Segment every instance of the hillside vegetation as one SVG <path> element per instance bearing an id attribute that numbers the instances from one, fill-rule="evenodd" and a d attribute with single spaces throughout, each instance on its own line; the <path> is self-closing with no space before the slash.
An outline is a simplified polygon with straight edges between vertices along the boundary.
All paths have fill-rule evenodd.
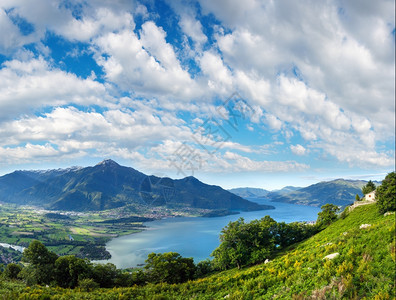
<path id="1" fill-rule="evenodd" d="M 0 285 L 0 293 L 4 299 L 117 299 L 278 299 L 394 299 L 395 291 L 395 213 L 385 215 L 379 213 L 375 203 L 358 207 L 349 213 L 344 212 L 339 219 L 322 231 L 300 243 L 292 245 L 280 252 L 267 263 L 241 269 L 232 269 L 181 284 L 171 284 L 163 283 L 125 288 L 102 289 L 86 283 L 74 289 L 67 289 L 37 286 L 28 287 L 20 281 L 3 281 Z M 325 256 L 338 253 L 334 259 L 326 259 Z"/>

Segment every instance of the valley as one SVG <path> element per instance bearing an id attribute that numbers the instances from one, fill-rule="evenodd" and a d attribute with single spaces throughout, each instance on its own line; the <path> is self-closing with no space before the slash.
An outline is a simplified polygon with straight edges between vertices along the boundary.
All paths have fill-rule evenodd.
<path id="1" fill-rule="evenodd" d="M 275 207 L 291 205 L 290 211 L 298 211 L 296 204 L 316 206 L 327 203 L 332 199 L 338 199 L 336 204 L 345 206 L 352 203 L 354 192 L 358 194 L 365 181 L 352 182 L 345 180 L 323 182 L 304 188 L 287 187 L 281 190 L 273 191 L 250 188 L 240 188 L 227 191 L 218 186 L 208 185 L 191 176 L 177 180 L 146 175 L 130 167 L 124 167 L 111 160 L 105 160 L 94 166 L 85 168 L 77 167 L 52 170 L 18 171 L 0 177 L 0 242 L 18 246 L 27 247 L 32 240 L 39 240 L 58 255 L 74 255 L 92 260 L 103 260 L 111 258 L 111 254 L 106 249 L 106 244 L 116 238 L 142 232 L 145 228 L 144 222 L 180 217 L 198 217 L 234 220 L 250 212 L 258 218 L 267 215 L 277 214 Z M 9 248 L 7 261 L 18 261 L 20 254 Z M 216 231 L 217 235 L 226 223 L 222 223 Z M 217 240 L 209 246 L 216 247 Z M 305 206 L 308 211 L 313 209 Z"/>
<path id="2" fill-rule="evenodd" d="M 111 257 L 104 245 L 113 238 L 140 232 L 146 228 L 142 223 L 166 218 L 203 216 L 210 213 L 216 215 L 216 210 L 190 208 L 170 209 L 163 207 L 140 208 L 141 214 L 137 216 L 129 207 L 93 212 L 59 211 L 53 211 L 31 206 L 20 206 L 8 204 L 0 204 L 0 242 L 23 247 L 27 247 L 32 240 L 38 240 L 42 242 L 52 251 L 60 255 L 72 255 L 93 260 L 103 260 Z M 12 254 L 13 259 L 9 259 L 9 262 L 19 261 L 21 254 L 14 250 L 6 250 Z"/>

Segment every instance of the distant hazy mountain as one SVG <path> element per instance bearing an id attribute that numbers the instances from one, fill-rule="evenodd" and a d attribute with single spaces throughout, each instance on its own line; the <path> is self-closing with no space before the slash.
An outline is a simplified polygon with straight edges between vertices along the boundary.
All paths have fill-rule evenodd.
<path id="1" fill-rule="evenodd" d="M 178 180 L 148 176 L 132 168 L 122 166 L 111 160 L 106 160 L 92 167 L 80 168 L 76 167 L 65 169 L 42 171 L 17 171 L 0 177 L 0 202 L 36 205 L 51 209 L 64 210 L 84 211 L 101 210 L 125 206 L 131 204 L 146 206 L 185 207 L 201 208 L 217 210 L 258 210 L 272 208 L 248 201 L 217 186 L 204 184 L 194 177 L 188 177 Z"/>
<path id="2" fill-rule="evenodd" d="M 324 182 L 320 182 L 307 187 L 294 190 L 290 187 L 285 190 L 275 191 L 268 194 L 267 197 L 276 202 L 283 202 L 301 204 L 316 206 L 321 206 L 327 203 L 330 203 L 341 206 L 348 205 L 354 202 L 356 194 L 362 195 L 361 189 L 368 181 L 356 180 L 350 180 L 338 179 L 332 181 Z"/>
<path id="3" fill-rule="evenodd" d="M 287 186 L 286 186 L 281 189 L 271 191 L 271 193 L 284 194 L 294 191 L 301 189 L 301 187 Z"/>
<path id="4" fill-rule="evenodd" d="M 252 188 L 246 187 L 244 188 L 235 188 L 228 190 L 231 192 L 239 196 L 244 198 L 253 197 L 265 197 L 269 192 L 269 191 L 264 189 L 258 188 Z"/>

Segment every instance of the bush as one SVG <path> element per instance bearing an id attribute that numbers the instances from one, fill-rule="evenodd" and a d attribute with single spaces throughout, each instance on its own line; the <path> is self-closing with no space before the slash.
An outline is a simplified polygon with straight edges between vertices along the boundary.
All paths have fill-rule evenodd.
<path id="1" fill-rule="evenodd" d="M 88 292 L 93 291 L 95 289 L 99 288 L 99 284 L 92 279 L 91 278 L 88 278 L 80 280 L 78 286 L 79 286 L 81 290 Z"/>
<path id="2" fill-rule="evenodd" d="M 206 260 L 200 261 L 196 266 L 196 272 L 195 276 L 198 278 L 203 277 L 213 272 L 214 271 L 214 267 L 211 260 L 207 259 Z"/>
<path id="3" fill-rule="evenodd" d="M 108 264 L 97 264 L 93 266 L 92 270 L 93 274 L 93 279 L 101 286 L 99 287 L 106 288 L 113 287 L 115 279 L 117 278 L 120 272 L 121 271 L 117 269 L 115 265 L 111 263 L 106 263 Z"/>
<path id="4" fill-rule="evenodd" d="M 23 267 L 19 265 L 14 263 L 11 263 L 7 265 L 4 271 L 4 276 L 9 279 L 17 279 L 20 272 L 21 272 L 22 268 Z"/>
<path id="5" fill-rule="evenodd" d="M 162 254 L 150 253 L 146 261 L 147 265 L 144 267 L 147 271 L 151 282 L 156 283 L 162 282 L 171 283 L 181 283 L 193 279 L 195 272 L 195 266 L 192 258 L 182 258 L 179 253 L 171 252 Z"/>
<path id="6" fill-rule="evenodd" d="M 136 284 L 137 285 L 143 285 L 147 283 L 149 279 L 146 273 L 142 270 L 137 270 L 131 274 L 131 286 Z"/>
<path id="7" fill-rule="evenodd" d="M 77 286 L 78 280 L 90 277 L 91 269 L 89 262 L 71 255 L 66 256 L 62 256 L 58 258 L 55 262 L 55 279 L 58 286 L 65 288 L 73 288 Z"/>

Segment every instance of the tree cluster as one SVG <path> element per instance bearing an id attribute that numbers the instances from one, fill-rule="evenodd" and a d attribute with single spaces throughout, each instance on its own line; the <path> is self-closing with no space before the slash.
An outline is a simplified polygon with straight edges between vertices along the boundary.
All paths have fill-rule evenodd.
<path id="1" fill-rule="evenodd" d="M 125 287 L 137 285 L 144 285 L 148 283 L 167 283 L 171 284 L 184 282 L 195 278 L 204 276 L 214 271 L 210 261 L 204 261 L 195 265 L 192 258 L 184 258 L 177 253 L 173 252 L 159 254 L 153 253 L 149 254 L 144 270 L 135 270 L 131 273 L 117 269 L 115 265 L 110 263 L 104 264 L 96 264 L 92 263 L 87 259 L 83 259 L 72 255 L 60 256 L 49 250 L 40 242 L 35 239 L 23 253 L 23 259 L 24 265 L 11 263 L 6 266 L 2 275 L 9 279 L 21 279 L 29 286 L 34 284 L 57 286 L 64 288 L 73 288 L 78 287 L 88 291 L 98 287 L 108 288 L 117 287 Z"/>
<path id="2" fill-rule="evenodd" d="M 396 211 L 396 177 L 395 172 L 390 172 L 385 178 L 382 182 L 382 184 L 377 188 L 376 192 L 377 206 L 380 213 L 384 213 L 388 211 Z"/>
<path id="3" fill-rule="evenodd" d="M 316 226 L 309 225 L 304 223 L 295 222 L 293 223 L 277 222 L 269 216 L 265 216 L 264 218 L 245 223 L 243 217 L 234 222 L 230 222 L 222 231 L 220 237 L 221 245 L 213 251 L 212 255 L 214 258 L 214 264 L 216 268 L 223 270 L 236 267 L 240 268 L 249 265 L 263 262 L 272 256 L 275 252 L 279 250 L 309 237 L 316 232 Z"/>
<path id="4" fill-rule="evenodd" d="M 376 190 L 376 187 L 374 183 L 373 183 L 370 179 L 366 185 L 362 187 L 362 193 L 365 195 L 371 192 Z"/>

